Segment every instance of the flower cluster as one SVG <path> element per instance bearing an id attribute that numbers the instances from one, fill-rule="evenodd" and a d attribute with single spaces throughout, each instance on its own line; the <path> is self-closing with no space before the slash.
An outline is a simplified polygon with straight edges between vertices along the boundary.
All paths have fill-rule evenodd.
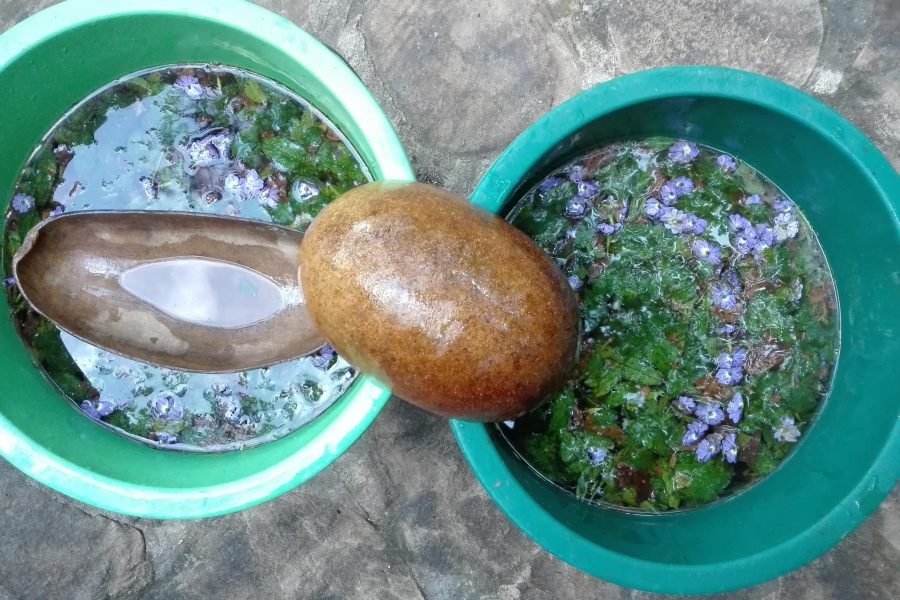
<path id="1" fill-rule="evenodd" d="M 677 209 L 673 206 L 681 197 L 691 194 L 695 188 L 693 181 L 689 177 L 681 176 L 662 185 L 658 193 L 659 198 L 653 197 L 646 199 L 644 206 L 644 214 L 652 220 L 661 222 L 668 231 L 675 234 L 687 234 L 700 235 L 706 231 L 708 224 L 706 220 L 694 214 Z"/>
<path id="2" fill-rule="evenodd" d="M 723 352 L 717 358 L 717 364 L 716 379 L 720 384 L 731 386 L 738 384 L 742 380 L 744 373 L 744 367 L 747 354 L 746 349 L 740 348 L 732 353 Z"/>
<path id="3" fill-rule="evenodd" d="M 190 141 L 180 151 L 184 156 L 187 162 L 187 169 L 191 174 L 201 167 L 206 167 L 230 160 L 230 149 L 234 139 L 233 134 L 227 130 L 221 130 Z M 153 179 L 142 180 L 145 193 L 150 199 L 155 198 L 158 193 L 158 186 Z"/>
<path id="4" fill-rule="evenodd" d="M 255 199 L 263 206 L 272 209 L 277 207 L 281 199 L 278 189 L 272 185 L 266 185 L 265 181 L 258 173 L 255 169 L 248 169 L 242 178 L 236 173 L 231 173 L 226 176 L 224 180 L 224 185 L 225 189 L 230 191 L 242 201 L 250 199 Z"/>
<path id="5" fill-rule="evenodd" d="M 580 221 L 592 216 L 598 219 L 595 229 L 596 233 L 606 236 L 610 236 L 621 231 L 628 209 L 628 203 L 619 201 L 612 195 L 599 199 L 601 189 L 599 185 L 590 179 L 590 174 L 587 168 L 580 163 L 567 168 L 565 172 L 566 177 L 550 177 L 544 180 L 538 187 L 538 191 L 544 195 L 568 180 L 576 184 L 576 194 L 568 200 L 564 213 L 566 217 L 575 221 Z M 570 230 L 570 234 L 574 234 L 574 230 Z"/>
<path id="6" fill-rule="evenodd" d="M 738 256 L 752 254 L 758 260 L 766 249 L 773 247 L 776 242 L 783 242 L 795 236 L 799 230 L 799 224 L 793 211 L 778 212 L 772 224 L 763 223 L 754 225 L 746 218 L 737 214 L 732 214 L 729 219 L 729 223 L 732 234 L 730 241 L 733 249 Z"/>
<path id="7" fill-rule="evenodd" d="M 706 462 L 721 454 L 728 463 L 736 463 L 738 454 L 737 437 L 734 428 L 741 420 L 743 409 L 743 397 L 738 391 L 724 408 L 718 403 L 710 401 L 698 401 L 691 397 L 681 396 L 675 402 L 675 408 L 682 413 L 694 416 L 696 420 L 690 421 L 681 442 L 686 447 L 694 447 L 695 454 L 700 462 Z"/>

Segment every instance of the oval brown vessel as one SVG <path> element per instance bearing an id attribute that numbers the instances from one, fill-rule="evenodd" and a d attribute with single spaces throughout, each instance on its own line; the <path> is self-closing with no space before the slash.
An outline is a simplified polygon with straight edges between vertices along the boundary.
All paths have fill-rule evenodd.
<path id="1" fill-rule="evenodd" d="M 534 407 L 564 382 L 575 363 L 579 330 L 577 301 L 562 272 L 529 238 L 502 220 L 441 189 L 423 184 L 380 182 L 356 188 L 331 203 L 314 221 L 301 244 L 300 275 L 311 315 L 322 333 L 346 359 L 389 384 L 397 395 L 425 409 L 449 417 L 485 421 L 511 419 Z"/>
<path id="2" fill-rule="evenodd" d="M 286 228 L 250 220 L 192 213 L 142 211 L 138 212 L 97 211 L 66 214 L 47 220 L 31 230 L 13 260 L 13 270 L 23 295 L 35 309 L 69 333 L 99 347 L 147 363 L 196 372 L 230 372 L 267 366 L 311 353 L 325 342 L 309 318 L 297 280 L 297 259 L 303 234 Z M 122 283 L 123 275 L 137 267 L 182 258 L 203 259 L 254 271 L 258 281 L 268 280 L 285 299 L 276 312 L 245 326 L 233 327 L 210 326 L 177 318 L 126 290 Z"/>

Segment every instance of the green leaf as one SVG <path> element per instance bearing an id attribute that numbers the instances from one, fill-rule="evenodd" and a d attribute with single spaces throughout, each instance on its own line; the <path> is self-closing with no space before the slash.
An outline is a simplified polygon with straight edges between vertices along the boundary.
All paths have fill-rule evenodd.
<path id="1" fill-rule="evenodd" d="M 552 432 L 556 432 L 568 429 L 568 425 L 571 419 L 572 411 L 576 404 L 576 400 L 574 392 L 571 388 L 567 388 L 552 401 L 550 407 L 550 417 L 548 423 L 548 430 Z"/>
<path id="2" fill-rule="evenodd" d="M 305 148 L 285 137 L 275 136 L 264 139 L 261 145 L 264 153 L 278 170 L 288 173 L 294 177 L 316 177 L 317 169 Z"/>
<path id="3" fill-rule="evenodd" d="M 621 364 L 620 367 L 623 377 L 635 383 L 643 385 L 659 385 L 662 381 L 662 376 L 651 363 L 636 357 L 631 357 Z"/>
<path id="4" fill-rule="evenodd" d="M 567 473 L 565 465 L 559 457 L 557 437 L 544 434 L 532 434 L 523 440 L 522 445 L 523 454 L 528 458 L 529 462 L 545 476 L 552 480 L 562 484 L 572 483 L 571 478 Z"/>
<path id="5" fill-rule="evenodd" d="M 742 318 L 746 330 L 753 336 L 759 338 L 767 331 L 781 341 L 790 341 L 792 337 L 792 325 L 787 306 L 780 303 L 776 297 L 766 292 L 761 292 L 748 302 L 747 307 Z"/>
<path id="6" fill-rule="evenodd" d="M 612 389 L 621 378 L 620 372 L 613 368 L 609 368 L 604 358 L 598 353 L 593 353 L 590 358 L 586 370 L 585 383 L 593 392 L 594 397 L 597 398 L 608 395 Z"/>
<path id="7" fill-rule="evenodd" d="M 243 94 L 251 101 L 257 104 L 264 104 L 267 98 L 259 83 L 254 79 L 248 78 L 244 80 L 242 87 Z"/>
<path id="8" fill-rule="evenodd" d="M 694 454 L 680 454 L 677 460 L 673 480 L 676 493 L 682 497 L 686 503 L 695 505 L 709 502 L 715 499 L 731 483 L 732 469 L 723 460 L 715 460 L 705 463 L 700 463 Z"/>

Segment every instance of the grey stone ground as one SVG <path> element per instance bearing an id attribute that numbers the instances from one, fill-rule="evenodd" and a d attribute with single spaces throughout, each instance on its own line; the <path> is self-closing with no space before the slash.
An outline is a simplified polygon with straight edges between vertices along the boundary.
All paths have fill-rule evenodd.
<path id="1" fill-rule="evenodd" d="M 643 598 L 651 596 L 592 579 L 543 552 L 509 523 L 486 496 L 460 456 L 446 422 L 393 400 L 358 444 L 315 480 L 272 502 L 238 514 L 197 522 L 157 522 L 106 515 L 40 487 L 0 460 L 0 600 L 35 598 L 258 598 L 486 600 L 614 598 Z M 658 65 L 713 63 L 769 74 L 817 95 L 869 134 L 897 167 L 900 163 L 900 4 L 897 0 L 699 0 L 656 2 L 649 0 L 491 0 L 484 2 L 430 0 L 267 0 L 261 3 L 284 15 L 341 52 L 370 87 L 398 129 L 421 178 L 466 195 L 496 155 L 537 116 L 586 87 L 618 75 Z M 900 599 L 900 492 L 896 491 L 872 518 L 828 555 L 786 577 L 728 597 L 752 599 Z M 0 0 L 0 32 L 52 1 Z"/>

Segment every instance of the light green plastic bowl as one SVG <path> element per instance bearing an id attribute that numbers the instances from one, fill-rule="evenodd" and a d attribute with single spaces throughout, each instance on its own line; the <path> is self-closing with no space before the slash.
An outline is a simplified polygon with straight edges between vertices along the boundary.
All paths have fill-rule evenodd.
<path id="1" fill-rule="evenodd" d="M 0 36 L 0 200 L 5 212 L 19 170 L 44 133 L 72 106 L 97 89 L 131 72 L 167 64 L 216 62 L 243 68 L 280 82 L 312 102 L 348 137 L 376 179 L 413 180 L 413 173 L 394 130 L 366 88 L 342 59 L 290 22 L 252 4 L 234 0 L 71 0 L 38 13 Z M 0 328 L 0 455 L 32 478 L 74 498 L 103 509 L 142 517 L 167 518 L 207 517 L 245 508 L 277 496 L 314 476 L 344 452 L 370 424 L 388 399 L 390 391 L 369 377 L 361 377 L 344 396 L 312 423 L 285 438 L 245 451 L 205 455 L 161 451 L 127 439 L 89 421 L 43 377 L 33 365 L 11 322 L 4 295 Z"/>
<path id="2" fill-rule="evenodd" d="M 548 551 L 585 572 L 612 582 L 649 591 L 673 593 L 714 593 L 753 585 L 793 570 L 829 550 L 873 512 L 893 487 L 900 471 L 900 372 L 896 362 L 900 356 L 900 226 L 896 215 L 900 199 L 900 178 L 867 138 L 835 112 L 816 100 L 782 83 L 746 72 L 710 67 L 680 67 L 639 73 L 602 84 L 560 105 L 524 132 L 495 162 L 473 193 L 472 202 L 495 212 L 501 211 L 554 169 L 588 150 L 624 138 L 662 135 L 693 140 L 735 155 L 767 175 L 801 207 L 816 230 L 833 270 L 840 300 L 842 347 L 830 398 L 794 453 L 776 472 L 736 497 L 702 508 L 673 514 L 643 515 L 588 506 L 543 481 L 517 459 L 491 426 L 456 421 L 452 426 L 461 449 L 486 490 L 511 520 Z"/>

